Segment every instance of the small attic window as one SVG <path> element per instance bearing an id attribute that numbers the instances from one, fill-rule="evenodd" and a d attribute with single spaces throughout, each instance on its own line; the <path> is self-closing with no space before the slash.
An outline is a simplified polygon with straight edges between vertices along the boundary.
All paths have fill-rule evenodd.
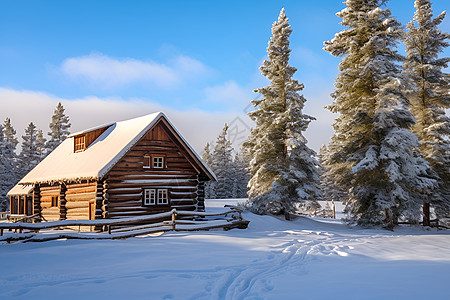
<path id="1" fill-rule="evenodd" d="M 78 136 L 74 137 L 74 152 L 81 152 L 85 150 L 86 140 L 84 135 L 80 135 L 82 136 Z"/>

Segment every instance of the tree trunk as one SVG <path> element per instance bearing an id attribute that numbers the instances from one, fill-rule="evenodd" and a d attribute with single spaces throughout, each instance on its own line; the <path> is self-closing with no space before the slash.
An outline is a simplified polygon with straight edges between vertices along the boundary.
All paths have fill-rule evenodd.
<path id="1" fill-rule="evenodd" d="M 386 221 L 385 219 L 386 227 L 389 230 L 393 230 L 394 226 L 393 221 L 393 214 L 391 209 L 390 208 L 386 208 L 385 210 L 386 216 Z"/>
<path id="2" fill-rule="evenodd" d="M 423 226 L 430 226 L 430 207 L 429 203 L 424 202 L 423 205 Z"/>

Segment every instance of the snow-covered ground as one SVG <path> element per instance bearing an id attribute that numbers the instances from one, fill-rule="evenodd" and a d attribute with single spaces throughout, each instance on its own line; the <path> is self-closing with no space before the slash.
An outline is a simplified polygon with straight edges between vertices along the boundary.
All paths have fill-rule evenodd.
<path id="1" fill-rule="evenodd" d="M 436 299 L 450 299 L 448 276 L 450 269 L 450 232 L 407 227 L 398 228 L 395 232 L 373 229 L 349 228 L 336 220 L 323 221 L 302 217 L 289 222 L 269 216 L 258 216 L 244 212 L 244 217 L 252 222 L 247 230 L 191 232 L 171 232 L 158 236 L 137 237 L 124 240 L 64 240 L 39 243 L 19 243 L 0 246 L 0 299 L 19 298 L 52 299 L 61 298 L 66 299 L 174 299 Z M 208 200 L 208 211 L 217 210 L 225 204 L 234 201 Z"/>

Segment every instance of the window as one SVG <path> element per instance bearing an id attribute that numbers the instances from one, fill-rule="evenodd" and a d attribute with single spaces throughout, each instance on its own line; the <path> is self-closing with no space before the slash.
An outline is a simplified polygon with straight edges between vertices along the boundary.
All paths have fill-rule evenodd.
<path id="1" fill-rule="evenodd" d="M 74 152 L 81 152 L 85 150 L 85 136 L 83 135 L 81 136 L 76 136 L 74 139 Z"/>
<path id="2" fill-rule="evenodd" d="M 168 189 L 144 189 L 143 192 L 143 205 L 145 206 L 164 205 L 169 205 Z"/>
<path id="3" fill-rule="evenodd" d="M 144 205 L 155 205 L 156 203 L 156 190 L 154 189 L 144 189 Z"/>
<path id="4" fill-rule="evenodd" d="M 161 169 L 165 168 L 165 163 L 164 159 L 165 159 L 164 155 L 153 155 L 145 154 L 144 157 L 143 164 L 143 168 Z"/>
<path id="5" fill-rule="evenodd" d="M 158 204 L 168 204 L 168 190 L 166 189 L 159 189 L 158 192 Z"/>
<path id="6" fill-rule="evenodd" d="M 164 157 L 156 156 L 154 156 L 153 159 L 153 168 L 164 168 Z"/>
<path id="7" fill-rule="evenodd" d="M 149 155 L 144 155 L 143 169 L 144 168 L 150 168 L 150 164 L 151 158 Z"/>
<path id="8" fill-rule="evenodd" d="M 17 197 L 19 196 L 13 196 L 12 201 L 11 214 L 17 214 L 18 212 L 18 199 Z"/>
<path id="9" fill-rule="evenodd" d="M 58 196 L 52 196 L 51 203 L 51 207 L 58 207 Z"/>

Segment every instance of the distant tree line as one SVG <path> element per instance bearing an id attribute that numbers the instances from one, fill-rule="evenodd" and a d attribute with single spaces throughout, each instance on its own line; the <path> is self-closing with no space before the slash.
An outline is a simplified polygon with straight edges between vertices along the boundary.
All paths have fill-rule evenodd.
<path id="1" fill-rule="evenodd" d="M 50 131 L 47 133 L 48 139 L 44 136 L 43 130 L 37 128 L 32 121 L 29 123 L 22 137 L 21 149 L 18 155 L 16 151 L 19 143 L 16 135 L 16 131 L 13 126 L 9 117 L 7 117 L 3 124 L 0 124 L 0 210 L 5 211 L 8 206 L 7 194 L 9 190 L 62 142 L 70 135 L 69 129 L 71 125 L 69 121 L 69 117 L 65 115 L 65 110 L 61 103 L 58 103 L 49 126 Z"/>
<path id="2" fill-rule="evenodd" d="M 243 153 L 235 153 L 233 156 L 234 150 L 230 141 L 228 138 L 228 127 L 226 123 L 215 144 L 213 151 L 211 151 L 209 143 L 206 144 L 202 157 L 205 162 L 213 171 L 217 178 L 216 182 L 207 181 L 205 188 L 205 198 L 210 199 L 243 198 L 247 198 L 247 185 L 250 177 L 247 170 L 248 164 L 248 157 Z"/>

